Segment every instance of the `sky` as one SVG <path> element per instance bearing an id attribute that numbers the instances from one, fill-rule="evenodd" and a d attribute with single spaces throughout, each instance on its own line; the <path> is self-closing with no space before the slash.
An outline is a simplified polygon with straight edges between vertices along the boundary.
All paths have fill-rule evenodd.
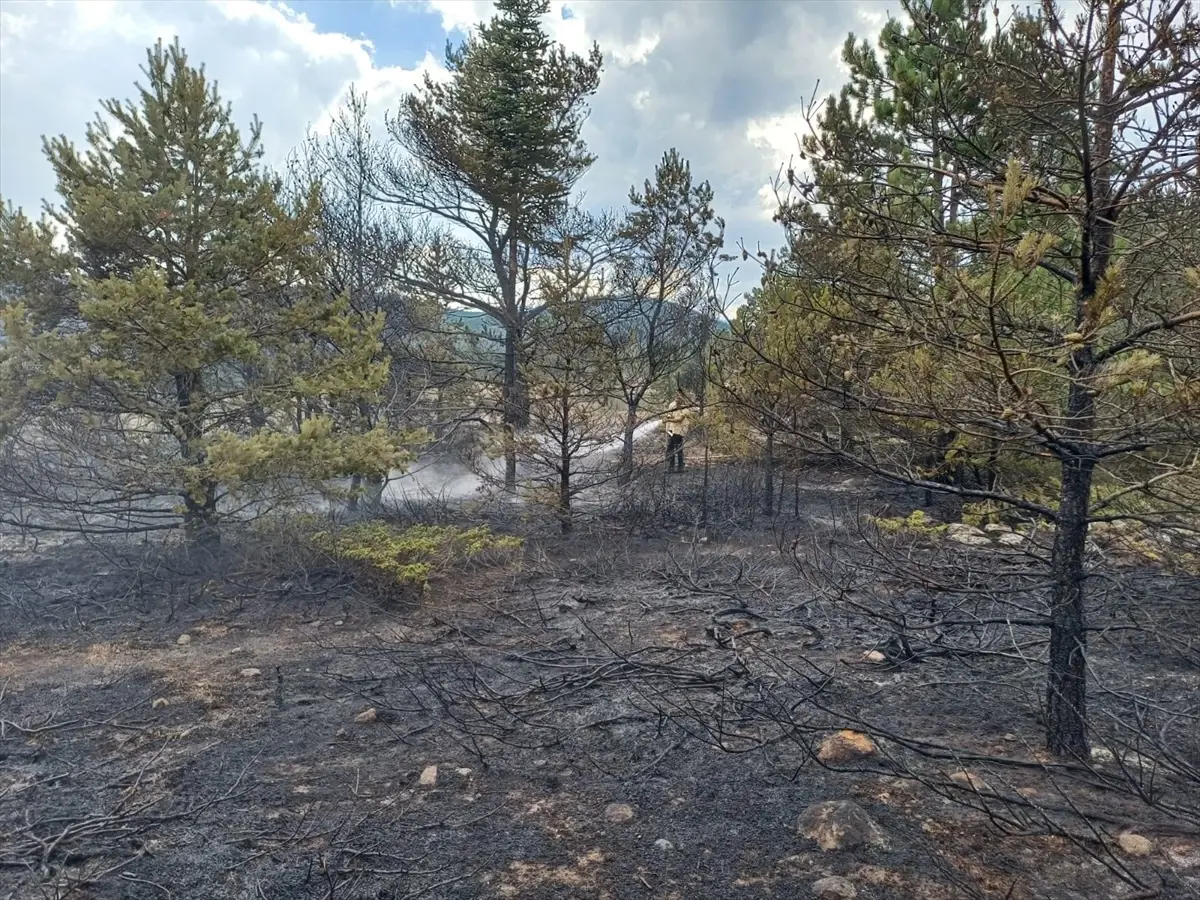
<path id="1" fill-rule="evenodd" d="M 0 197 L 36 215 L 44 200 L 55 200 L 55 181 L 41 150 L 42 136 L 64 135 L 80 144 L 103 99 L 131 97 L 149 46 L 178 37 L 193 61 L 203 63 L 241 124 L 260 117 L 268 164 L 281 164 L 310 128 L 322 129 L 353 85 L 366 94 L 376 121 L 429 72 L 441 70 L 447 39 L 457 41 L 494 12 L 490 0 L 65 0 L 0 0 Z M 839 53 L 848 33 L 873 39 L 897 4 L 888 0 L 553 0 L 547 30 L 569 50 L 584 53 L 595 40 L 605 55 L 605 69 L 583 134 L 598 161 L 580 185 L 590 208 L 621 208 L 632 185 L 640 186 L 669 147 L 691 161 L 693 177 L 712 183 L 717 211 L 726 221 L 727 246 L 770 249 L 782 243 L 769 185 L 796 152 L 797 136 L 807 128 L 800 111 L 806 100 L 838 88 L 844 76 Z M 749 262 L 737 270 L 734 294 L 754 287 L 760 272 Z"/>

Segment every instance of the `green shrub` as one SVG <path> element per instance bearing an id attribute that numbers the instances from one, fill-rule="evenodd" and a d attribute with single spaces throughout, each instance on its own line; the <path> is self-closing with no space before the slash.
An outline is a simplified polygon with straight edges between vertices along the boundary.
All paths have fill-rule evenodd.
<path id="1" fill-rule="evenodd" d="M 375 521 L 355 524 L 336 531 L 318 531 L 310 536 L 309 541 L 313 547 L 357 568 L 366 576 L 385 585 L 426 589 L 431 578 L 470 563 L 508 557 L 523 544 L 519 538 L 492 534 L 487 525 L 463 530 L 452 526 L 426 525 L 397 527 L 384 522 Z"/>
<path id="2" fill-rule="evenodd" d="M 932 535 L 947 531 L 947 525 L 930 521 L 922 510 L 914 510 L 908 517 L 896 517 L 890 518 L 884 517 L 868 516 L 868 521 L 885 533 L 890 534 L 904 533 L 909 534 Z"/>

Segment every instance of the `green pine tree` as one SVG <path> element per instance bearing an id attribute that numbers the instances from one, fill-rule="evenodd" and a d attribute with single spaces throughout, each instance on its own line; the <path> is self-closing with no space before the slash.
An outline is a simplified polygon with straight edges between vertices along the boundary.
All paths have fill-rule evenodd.
<path id="1" fill-rule="evenodd" d="M 63 206 L 51 212 L 65 235 L 66 251 L 53 248 L 50 231 L 13 212 L 4 216 L 1 270 L 9 286 L 2 315 L 7 341 L 0 353 L 0 388 L 10 461 L 31 467 L 21 486 L 31 503 L 75 518 L 75 527 L 97 530 L 185 527 L 194 546 L 210 546 L 219 540 L 219 521 L 242 498 L 270 496 L 268 489 L 355 472 L 384 472 L 403 461 L 402 437 L 381 429 L 357 430 L 350 414 L 385 384 L 388 363 L 379 356 L 381 320 L 353 316 L 347 297 L 327 293 L 314 228 L 320 209 L 316 191 L 286 208 L 277 182 L 263 173 L 257 119 L 245 140 L 203 69 L 191 66 L 179 43 L 149 51 L 137 102 L 107 101 L 87 133 L 87 150 L 81 151 L 63 136 L 44 143 L 56 175 Z M 176 498 L 168 510 L 160 500 Z"/>
<path id="2" fill-rule="evenodd" d="M 447 48 L 448 81 L 438 83 L 427 77 L 421 90 L 409 96 L 388 126 L 404 153 L 383 179 L 382 194 L 407 209 L 434 222 L 430 245 L 414 256 L 404 273 L 409 286 L 447 302 L 469 306 L 493 317 L 504 331 L 503 420 L 508 433 L 506 484 L 511 491 L 516 489 L 515 430 L 524 426 L 528 416 L 521 376 L 522 332 L 540 309 L 531 297 L 531 271 L 557 250 L 544 234 L 567 211 L 570 191 L 594 161 L 579 136 L 588 111 L 587 99 L 597 90 L 602 59 L 595 46 L 585 60 L 550 41 L 540 20 L 549 10 L 549 0 L 498 0 L 497 15 L 459 48 Z"/>

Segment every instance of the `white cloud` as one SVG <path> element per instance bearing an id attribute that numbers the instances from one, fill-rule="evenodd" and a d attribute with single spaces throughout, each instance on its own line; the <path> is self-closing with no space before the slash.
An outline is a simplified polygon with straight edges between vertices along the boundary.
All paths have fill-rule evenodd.
<path id="1" fill-rule="evenodd" d="M 805 133 L 808 127 L 801 110 L 797 108 L 773 115 L 747 120 L 745 131 L 746 140 L 753 146 L 766 152 L 777 165 L 784 163 L 796 155 L 799 144 L 799 136 Z"/>
<path id="2" fill-rule="evenodd" d="M 659 45 L 661 38 L 658 34 L 640 36 L 635 43 L 616 47 L 610 53 L 618 64 L 624 66 L 630 66 L 645 62 L 650 55 Z"/>
<path id="3" fill-rule="evenodd" d="M 138 67 L 145 62 L 145 49 L 159 39 L 169 42 L 178 36 L 193 61 L 202 62 L 243 124 L 256 114 L 261 118 L 268 164 L 280 164 L 303 138 L 310 124 L 320 128 L 336 110 L 353 82 L 370 93 L 373 109 L 381 113 L 418 82 L 426 70 L 437 74 L 441 65 L 429 54 L 415 69 L 376 66 L 371 43 L 339 33 L 319 30 L 308 18 L 279 3 L 221 0 L 205 3 L 154 2 L 150 0 L 79 0 L 67 3 L 27 3 L 0 11 L 0 55 L 4 66 L 0 92 L 5 124 L 0 141 L 0 191 L 7 200 L 35 212 L 43 198 L 54 197 L 53 174 L 41 151 L 41 136 L 62 134 L 82 144 L 86 124 L 95 117 L 102 99 L 131 96 L 134 82 L 145 80 Z"/>
<path id="4" fill-rule="evenodd" d="M 573 52 L 584 54 L 598 40 L 607 62 L 584 136 L 599 160 L 581 185 L 591 206 L 621 206 L 631 184 L 640 185 L 671 146 L 691 161 L 695 178 L 711 181 L 730 242 L 773 247 L 782 235 L 768 220 L 775 207 L 769 183 L 796 152 L 796 135 L 806 130 L 798 111 L 819 79 L 823 90 L 838 88 L 836 58 L 848 31 L 876 34 L 891 3 L 797 3 L 738 0 L 656 0 L 651 4 L 606 0 L 553 0 L 545 23 L 552 37 Z M 33 210 L 54 191 L 53 176 L 41 153 L 41 134 L 64 134 L 79 143 L 102 98 L 130 96 L 147 45 L 178 36 L 195 61 L 203 61 L 240 122 L 261 116 L 268 163 L 281 163 L 310 128 L 324 129 L 352 84 L 368 93 L 373 124 L 427 73 L 443 78 L 440 35 L 414 69 L 379 66 L 371 41 L 323 29 L 282 3 L 247 0 L 87 0 L 17 3 L 4 0 L 0 13 L 0 103 L 5 117 L 0 142 L 0 194 Z M 416 8 L 435 14 L 449 36 L 459 38 L 495 13 L 491 0 L 393 0 L 397 29 L 404 29 L 403 10 Z"/>
<path id="5" fill-rule="evenodd" d="M 478 24 L 491 18 L 495 12 L 495 6 L 493 0 L 391 0 L 393 7 L 421 7 L 440 16 L 443 30 L 448 33 L 456 30 L 465 35 L 476 28 Z"/>

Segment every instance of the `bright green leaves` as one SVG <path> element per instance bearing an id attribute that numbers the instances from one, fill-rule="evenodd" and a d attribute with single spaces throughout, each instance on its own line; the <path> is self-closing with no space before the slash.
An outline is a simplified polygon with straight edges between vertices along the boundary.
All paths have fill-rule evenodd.
<path id="1" fill-rule="evenodd" d="M 423 589 L 432 577 L 452 567 L 489 559 L 504 560 L 512 557 L 523 544 L 519 538 L 495 535 L 485 526 L 462 530 L 451 526 L 418 525 L 406 528 L 396 528 L 380 521 L 353 525 L 335 533 L 317 532 L 309 538 L 314 547 L 343 561 L 359 567 L 367 574 L 372 575 L 385 588 L 412 586 Z"/>
<path id="2" fill-rule="evenodd" d="M 4 291 L 25 301 L 5 310 L 6 345 L 0 353 L 0 386 L 4 387 L 4 422 L 19 418 L 13 404 L 24 405 L 30 427 L 63 442 L 54 450 L 64 458 L 88 457 L 90 467 L 81 467 L 97 493 L 176 496 L 191 527 L 198 518 L 211 535 L 220 498 L 253 487 L 259 497 L 273 482 L 315 482 L 345 474 L 381 475 L 409 460 L 405 445 L 416 436 L 376 429 L 364 432 L 359 410 L 379 395 L 390 367 L 381 350 L 382 317 L 357 315 L 347 297 L 329 295 L 315 228 L 322 207 L 315 188 L 289 207 L 279 199 L 277 183 L 259 168 L 258 123 L 245 142 L 215 87 L 178 46 L 159 46 L 150 50 L 138 102 L 109 101 L 89 130 L 86 154 L 61 137 L 45 144 L 64 201 L 57 217 L 66 235 L 67 251 L 54 249 L 49 225 L 36 226 L 9 210 L 0 221 L 4 238 L 0 277 Z M 30 409 L 31 393 L 57 398 Z M 26 384 L 20 391 L 7 390 L 18 378 Z"/>

